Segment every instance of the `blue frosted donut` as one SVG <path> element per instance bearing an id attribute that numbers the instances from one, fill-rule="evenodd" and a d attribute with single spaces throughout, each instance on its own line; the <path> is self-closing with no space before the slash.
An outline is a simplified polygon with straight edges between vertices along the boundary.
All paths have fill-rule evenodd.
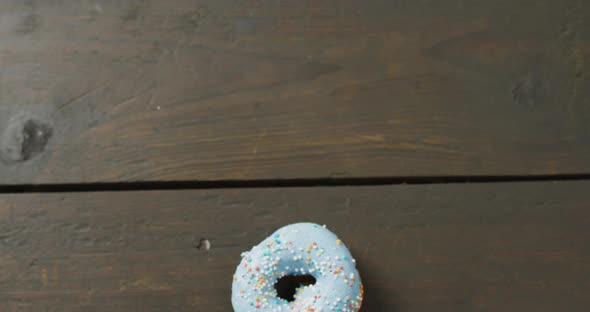
<path id="1" fill-rule="evenodd" d="M 324 227 L 310 223 L 299 223 L 282 227 L 250 251 L 242 253 L 242 260 L 233 277 L 232 296 L 232 304 L 235 312 L 312 312 L 356 312 L 360 309 L 363 297 L 363 286 L 353 258 L 348 250 L 337 236 Z M 314 277 L 316 284 L 298 287 L 293 302 L 279 297 L 275 285 L 280 278 L 291 276 L 303 276 L 305 275 Z"/>

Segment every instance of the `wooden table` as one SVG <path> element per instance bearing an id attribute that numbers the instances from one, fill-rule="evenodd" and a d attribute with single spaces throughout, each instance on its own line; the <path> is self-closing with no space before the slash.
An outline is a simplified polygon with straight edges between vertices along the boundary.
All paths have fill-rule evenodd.
<path id="1" fill-rule="evenodd" d="M 60 1 L 8 0 L 0 2 L 0 311 L 231 311 L 231 277 L 242 253 L 284 224 L 306 220 L 325 224 L 343 238 L 356 258 L 366 286 L 365 312 L 466 311 L 588 311 L 590 287 L 590 1 L 580 0 L 447 0 L 270 0 L 128 0 Z M 205 238 L 212 244 L 209 250 L 198 247 Z"/>

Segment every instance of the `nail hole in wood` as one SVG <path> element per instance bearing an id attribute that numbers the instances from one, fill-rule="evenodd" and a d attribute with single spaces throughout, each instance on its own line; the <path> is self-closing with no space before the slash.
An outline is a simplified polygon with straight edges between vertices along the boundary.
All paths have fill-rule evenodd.
<path id="1" fill-rule="evenodd" d="M 196 247 L 199 250 L 206 251 L 210 250 L 211 246 L 211 244 L 209 240 L 205 239 L 201 239 Z"/>

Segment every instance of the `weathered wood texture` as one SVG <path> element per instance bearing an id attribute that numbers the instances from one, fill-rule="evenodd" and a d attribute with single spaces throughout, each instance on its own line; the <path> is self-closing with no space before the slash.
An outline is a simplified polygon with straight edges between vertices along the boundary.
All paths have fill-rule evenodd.
<path id="1" fill-rule="evenodd" d="M 590 2 L 585 0 L 387 1 L 367 0 L 197 1 L 193 0 L 147 1 L 33 1 L 9 0 L 0 2 L 0 184 L 156 180 L 198 180 L 489 174 L 542 174 L 590 172 L 590 86 L 589 79 L 590 31 Z"/>
<path id="2" fill-rule="evenodd" d="M 590 183 L 586 182 L 550 183 L 313 188 L 60 194 L 6 195 L 0 196 L 0 301 L 3 311 L 126 311 L 231 311 L 230 299 L 231 279 L 242 252 L 250 248 L 283 224 L 301 221 L 324 223 L 341 236 L 357 259 L 366 287 L 366 304 L 362 311 L 372 312 L 411 311 L 493 312 L 502 311 L 551 311 L 586 312 L 590 304 Z M 207 251 L 196 249 L 202 238 L 211 240 L 211 249 Z"/>

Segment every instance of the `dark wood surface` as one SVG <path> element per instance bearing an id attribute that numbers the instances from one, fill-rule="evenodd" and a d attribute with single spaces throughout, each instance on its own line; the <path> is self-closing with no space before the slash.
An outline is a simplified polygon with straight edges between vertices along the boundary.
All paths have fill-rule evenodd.
<path id="1" fill-rule="evenodd" d="M 315 0 L 178 0 L 64 1 L 0 0 L 0 185 L 80 183 L 83 189 L 92 190 L 95 182 L 249 180 L 378 177 L 503 176 L 589 174 L 590 166 L 590 2 L 585 0 L 543 1 Z M 230 311 L 231 277 L 242 253 L 284 224 L 301 221 L 325 223 L 345 240 L 357 259 L 366 287 L 365 312 L 405 312 L 588 311 L 590 286 L 590 181 L 351 187 L 273 188 L 0 195 L 0 311 L 148 311 Z M 202 249 L 204 238 L 211 242 L 211 250 Z"/>
<path id="2" fill-rule="evenodd" d="M 292 222 L 311 221 L 326 224 L 342 238 L 357 259 L 366 288 L 366 304 L 362 311 L 371 312 L 411 311 L 494 312 L 501 311 L 586 312 L 590 303 L 590 202 L 588 182 L 545 182 L 462 185 L 255 189 L 141 192 L 0 195 L 0 301 L 3 311 L 122 311 L 232 311 L 230 303 L 231 279 L 241 253 L 256 244 L 279 227 Z M 211 241 L 210 251 L 196 248 L 203 238 Z"/>
<path id="3" fill-rule="evenodd" d="M 333 177 L 562 174 L 590 172 L 589 0 L 399 1 L 362 0 L 202 1 L 186 0 L 154 1 L 57 1 L 9 0 L 0 2 L 0 184 L 75 183 L 106 181 L 222 180 Z"/>

